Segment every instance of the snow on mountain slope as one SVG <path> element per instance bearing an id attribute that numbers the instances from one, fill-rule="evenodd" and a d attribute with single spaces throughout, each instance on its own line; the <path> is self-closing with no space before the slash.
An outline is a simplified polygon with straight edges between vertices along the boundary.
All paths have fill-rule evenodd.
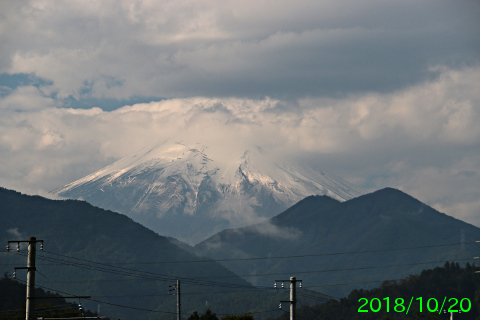
<path id="1" fill-rule="evenodd" d="M 342 201 L 364 194 L 363 190 L 334 175 L 311 168 L 301 167 L 273 159 L 268 153 L 258 147 L 246 150 L 242 154 L 226 151 L 216 150 L 200 144 L 186 145 L 179 143 L 166 143 L 152 148 L 148 148 L 119 160 L 112 164 L 92 174 L 53 191 L 54 193 L 67 198 L 83 199 L 97 206 L 125 214 L 160 234 L 175 237 L 189 243 L 196 243 L 226 228 L 238 227 L 262 221 L 279 213 L 309 195 L 326 195 Z"/>

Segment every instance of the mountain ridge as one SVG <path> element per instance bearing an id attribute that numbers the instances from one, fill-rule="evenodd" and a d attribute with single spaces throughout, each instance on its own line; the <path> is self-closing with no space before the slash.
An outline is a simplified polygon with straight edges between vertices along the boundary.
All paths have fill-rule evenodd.
<path id="1" fill-rule="evenodd" d="M 86 300 L 81 302 L 88 308 L 96 311 L 98 303 L 102 304 L 102 313 L 116 318 L 145 319 L 172 318 L 168 313 L 175 314 L 175 297 L 168 295 L 169 285 L 175 284 L 176 280 L 182 280 L 182 291 L 185 295 L 182 302 L 185 312 L 192 312 L 200 306 L 204 306 L 204 298 L 212 299 L 212 306 L 227 313 L 238 308 L 228 306 L 229 293 L 239 288 L 243 290 L 256 290 L 253 286 L 230 271 L 209 258 L 197 256 L 173 244 L 166 238 L 157 234 L 124 215 L 92 206 L 85 201 L 71 200 L 52 200 L 37 196 L 26 195 L 0 187 L 0 218 L 2 222 L 0 230 L 0 243 L 6 244 L 10 240 L 25 240 L 32 236 L 44 240 L 44 251 L 37 249 L 37 269 L 40 273 L 36 278 L 36 286 L 44 286 L 71 295 L 89 295 L 97 302 Z M 20 267 L 26 264 L 26 247 L 22 245 L 19 252 L 0 252 L 0 271 L 11 274 L 16 266 Z M 256 304 L 247 298 L 245 304 L 238 307 L 244 312 L 252 309 Z M 110 306 L 111 302 L 127 306 L 121 309 Z M 220 276 L 229 278 L 221 283 L 213 280 Z M 17 278 L 24 280 L 25 272 L 18 271 Z M 154 310 L 149 312 L 137 310 L 131 308 Z M 214 294 L 220 287 L 223 294 Z M 203 296 L 193 295 L 198 291 L 202 292 Z"/>
<path id="2" fill-rule="evenodd" d="M 60 188 L 54 189 L 52 193 L 68 198 L 83 199 L 97 206 L 125 214 L 161 234 L 174 237 L 191 244 L 196 243 L 223 229 L 244 226 L 262 221 L 275 215 L 309 195 L 316 194 L 325 194 L 342 201 L 366 193 L 363 189 L 356 187 L 337 176 L 314 168 L 300 167 L 274 158 L 263 149 L 258 147 L 235 154 L 227 154 L 222 150 L 216 150 L 200 144 L 188 145 L 180 143 L 167 143 L 151 148 L 145 148 L 87 176 Z"/>
<path id="3" fill-rule="evenodd" d="M 194 246 L 195 252 L 218 260 L 236 258 L 242 258 L 295 256 L 295 259 L 253 260 L 240 264 L 221 262 L 226 266 L 238 274 L 259 273 L 264 274 L 287 273 L 293 270 L 303 273 L 302 278 L 314 286 L 339 283 L 398 279 L 420 271 L 424 268 L 435 265 L 435 261 L 472 259 L 479 252 L 471 245 L 472 239 L 480 239 L 480 229 L 474 226 L 440 212 L 399 190 L 390 187 L 343 202 L 337 202 L 324 197 L 309 197 L 271 219 L 253 226 L 222 231 Z M 325 292 L 334 295 L 345 295 L 354 286 L 337 287 L 328 285 Z M 276 279 L 267 276 L 266 279 L 253 279 L 252 284 L 265 285 Z M 349 270 L 351 271 L 314 272 L 313 266 L 322 266 L 316 270 Z M 371 266 L 388 266 L 383 269 L 375 267 L 376 273 L 368 273 Z M 270 234 L 263 230 L 271 230 Z"/>

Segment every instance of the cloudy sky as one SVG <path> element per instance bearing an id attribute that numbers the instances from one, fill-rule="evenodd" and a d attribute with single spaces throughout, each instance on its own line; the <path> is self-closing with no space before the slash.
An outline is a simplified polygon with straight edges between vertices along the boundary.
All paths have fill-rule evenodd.
<path id="1" fill-rule="evenodd" d="M 199 142 L 222 148 L 243 148 L 254 145 L 270 148 L 279 154 L 319 166 L 371 191 L 388 186 L 398 188 L 443 212 L 480 226 L 480 18 L 480 2 L 476 0 L 398 0 L 232 1 L 227 0 L 117 1 L 33 1 L 0 1 L 0 186 L 25 192 L 42 194 L 86 175 L 144 146 L 168 140 Z"/>

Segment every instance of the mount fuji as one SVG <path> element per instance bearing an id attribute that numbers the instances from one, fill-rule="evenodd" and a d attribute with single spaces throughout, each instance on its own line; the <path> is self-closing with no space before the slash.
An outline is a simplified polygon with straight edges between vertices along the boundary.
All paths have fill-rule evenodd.
<path id="1" fill-rule="evenodd" d="M 197 243 L 224 229 L 244 226 L 263 221 L 283 211 L 297 202 L 310 195 L 326 195 L 340 201 L 344 201 L 366 193 L 365 191 L 332 174 L 317 169 L 279 160 L 260 147 L 249 148 L 239 153 L 228 150 L 217 150 L 201 144 L 186 144 L 169 142 L 150 148 L 145 148 L 118 161 L 94 173 L 53 191 L 53 193 L 66 198 L 82 199 L 94 205 L 124 214 L 162 235 L 171 236 L 191 244 Z"/>

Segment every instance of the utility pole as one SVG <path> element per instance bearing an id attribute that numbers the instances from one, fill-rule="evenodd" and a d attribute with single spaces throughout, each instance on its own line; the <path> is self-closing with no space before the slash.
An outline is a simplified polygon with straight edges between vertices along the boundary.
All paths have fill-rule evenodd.
<path id="1" fill-rule="evenodd" d="M 282 302 L 286 302 L 290 303 L 290 320 L 295 320 L 296 318 L 296 282 L 300 282 L 300 288 L 302 288 L 302 280 L 297 280 L 296 277 L 290 277 L 290 280 L 275 280 L 274 288 L 277 289 L 277 282 L 281 282 L 282 284 L 282 288 L 284 288 L 284 282 L 286 282 L 290 281 L 290 300 L 288 301 L 279 301 Z"/>
<path id="2" fill-rule="evenodd" d="M 174 287 L 174 289 L 170 289 L 169 291 L 175 291 L 174 295 L 178 296 L 177 297 L 177 320 L 181 320 L 181 302 L 180 298 L 181 294 L 180 287 L 180 280 L 177 280 L 175 285 L 168 286 L 170 287 Z"/>
<path id="3" fill-rule="evenodd" d="M 26 320 L 34 320 L 34 303 L 35 295 L 34 297 L 35 283 L 35 273 L 36 269 L 35 265 L 36 251 L 36 243 L 41 241 L 41 250 L 43 250 L 43 240 L 38 240 L 34 237 L 30 237 L 28 240 L 14 241 L 8 241 L 7 248 L 7 252 L 11 251 L 10 250 L 10 243 L 17 243 L 17 252 L 21 251 L 20 250 L 20 243 L 28 243 L 28 250 L 27 267 L 16 267 L 14 273 L 16 276 L 16 269 L 27 269 L 27 277 L 26 300 Z"/>
<path id="4" fill-rule="evenodd" d="M 26 320 L 34 319 L 34 303 L 33 298 L 34 300 L 35 282 L 35 273 L 36 269 L 35 265 L 36 255 L 36 237 L 30 237 L 29 240 L 28 248 L 27 271 L 27 282 L 26 305 Z"/>
<path id="5" fill-rule="evenodd" d="M 177 290 L 177 320 L 181 320 L 181 310 L 180 291 L 180 280 L 177 280 L 176 288 Z"/>
<path id="6" fill-rule="evenodd" d="M 296 316 L 296 278 L 294 277 L 290 277 L 290 283 L 291 281 L 290 288 L 290 320 L 295 320 Z"/>

